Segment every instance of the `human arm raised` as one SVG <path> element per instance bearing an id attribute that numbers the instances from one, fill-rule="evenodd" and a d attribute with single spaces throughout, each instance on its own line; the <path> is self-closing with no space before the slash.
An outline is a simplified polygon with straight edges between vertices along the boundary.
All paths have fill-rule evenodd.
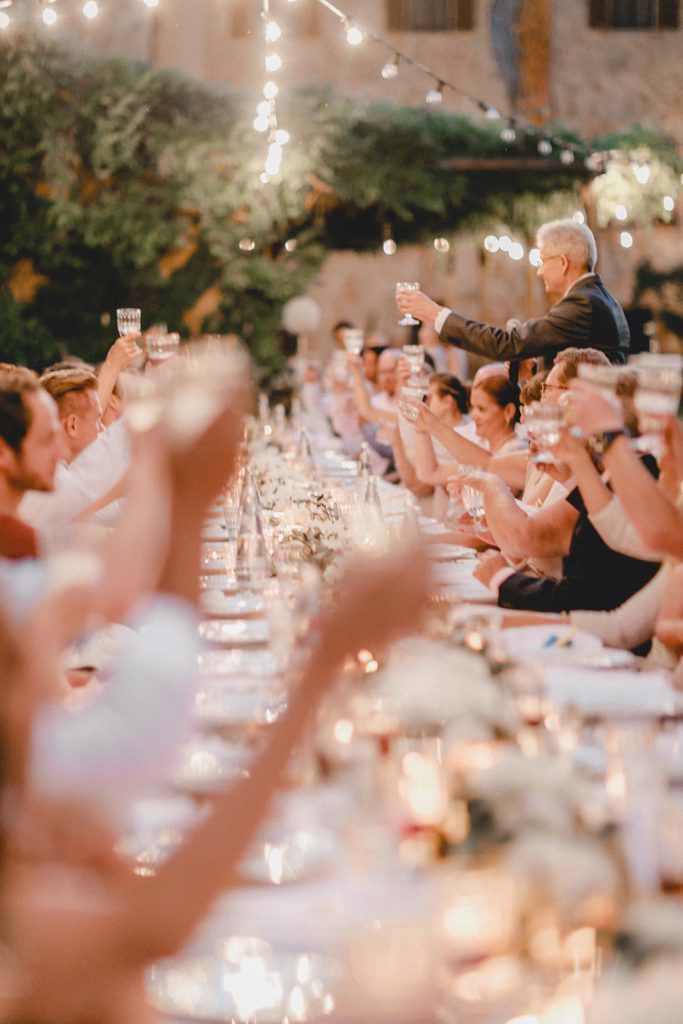
<path id="1" fill-rule="evenodd" d="M 647 548 L 654 551 L 665 552 L 675 558 L 683 559 L 683 514 L 653 477 L 631 445 L 627 436 L 616 436 L 604 456 L 603 462 L 610 475 L 611 484 L 618 495 L 627 514 L 634 524 Z M 595 387 L 581 380 L 571 382 L 570 405 L 572 422 L 586 434 L 623 430 L 623 416 L 620 401 L 606 397 Z"/>

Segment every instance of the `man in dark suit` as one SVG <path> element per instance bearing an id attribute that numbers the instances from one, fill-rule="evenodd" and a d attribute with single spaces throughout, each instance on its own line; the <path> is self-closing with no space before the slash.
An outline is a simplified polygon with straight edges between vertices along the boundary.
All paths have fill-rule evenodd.
<path id="1" fill-rule="evenodd" d="M 523 322 L 509 321 L 506 330 L 466 318 L 451 310 L 440 306 L 423 293 L 399 293 L 398 302 L 401 312 L 410 314 L 422 321 L 432 322 L 441 339 L 453 345 L 493 360 L 519 360 L 543 355 L 549 362 L 558 350 L 568 347 L 591 347 L 604 351 L 612 363 L 624 363 L 630 347 L 630 333 L 623 310 L 594 270 L 597 259 L 597 248 L 594 236 L 588 227 L 569 219 L 544 224 L 536 234 L 541 261 L 537 272 L 553 304 L 544 316 Z"/>

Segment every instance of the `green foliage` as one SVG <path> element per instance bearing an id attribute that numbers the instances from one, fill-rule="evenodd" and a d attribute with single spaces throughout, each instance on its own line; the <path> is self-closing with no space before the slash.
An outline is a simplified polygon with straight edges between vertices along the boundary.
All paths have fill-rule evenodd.
<path id="1" fill-rule="evenodd" d="M 501 142 L 500 127 L 438 112 L 378 104 L 363 104 L 313 90 L 292 94 L 278 109 L 295 142 L 286 151 L 281 177 L 264 185 L 258 181 L 267 143 L 252 129 L 252 104 L 175 74 L 123 59 L 85 59 L 30 36 L 0 45 L 0 357 L 42 365 L 68 349 L 95 361 L 103 356 L 113 337 L 112 316 L 117 305 L 141 305 L 146 323 L 165 322 L 184 333 L 236 331 L 244 336 L 266 373 L 276 372 L 282 360 L 277 341 L 282 304 L 305 289 L 331 249 L 377 249 L 387 229 L 402 243 L 499 224 L 528 233 L 546 216 L 570 212 L 579 198 L 576 175 L 525 173 L 456 173 L 446 166 L 450 158 L 468 156 L 536 155 L 536 139 L 523 136 L 510 146 Z"/>

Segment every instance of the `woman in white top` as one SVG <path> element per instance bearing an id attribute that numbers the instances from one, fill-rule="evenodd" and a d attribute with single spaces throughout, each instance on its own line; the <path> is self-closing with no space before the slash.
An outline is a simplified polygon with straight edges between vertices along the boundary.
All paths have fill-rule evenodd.
<path id="1" fill-rule="evenodd" d="M 445 483 L 450 475 L 459 472 L 461 465 L 487 468 L 494 457 L 524 450 L 525 446 L 516 435 L 515 427 L 519 414 L 519 390 L 505 372 L 487 374 L 475 380 L 470 396 L 470 410 L 477 436 L 488 448 L 464 436 L 444 423 L 426 406 L 421 407 L 416 423 L 416 463 L 420 481 L 434 485 Z M 453 456 L 453 462 L 438 465 L 432 440 L 439 442 Z"/>

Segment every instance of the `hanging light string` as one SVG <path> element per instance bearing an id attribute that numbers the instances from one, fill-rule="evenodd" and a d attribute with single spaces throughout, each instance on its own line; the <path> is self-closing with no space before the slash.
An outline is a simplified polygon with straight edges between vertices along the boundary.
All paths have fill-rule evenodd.
<path id="1" fill-rule="evenodd" d="M 341 23 L 345 31 L 347 42 L 355 47 L 367 39 L 385 49 L 390 58 L 380 71 L 384 80 L 394 80 L 398 75 L 401 64 L 411 67 L 430 79 L 432 84 L 425 97 L 427 103 L 435 106 L 441 104 L 445 92 L 449 92 L 464 99 L 473 105 L 490 121 L 502 120 L 505 125 L 501 132 L 501 139 L 509 145 L 517 140 L 519 130 L 527 135 L 538 138 L 538 151 L 541 156 L 550 157 L 556 149 L 562 163 L 569 166 L 577 159 L 592 159 L 584 146 L 567 140 L 546 131 L 516 115 L 505 114 L 496 106 L 480 98 L 438 74 L 429 67 L 398 48 L 384 37 L 363 28 L 349 15 L 329 0 L 317 0 L 318 4 L 335 16 Z"/>
<path id="2" fill-rule="evenodd" d="M 261 183 L 266 184 L 280 172 L 284 148 L 290 138 L 289 133 L 279 126 L 277 112 L 277 99 L 279 88 L 275 77 L 283 66 L 283 61 L 275 46 L 280 40 L 282 33 L 279 23 L 271 16 L 270 0 L 262 0 L 261 11 L 266 47 L 264 62 L 266 77 L 263 88 L 262 97 L 257 106 L 253 127 L 258 133 L 267 133 L 268 148 L 260 177 Z"/>
<path id="3" fill-rule="evenodd" d="M 32 16 L 28 11 L 28 4 L 20 5 L 14 0 L 0 0 L 0 32 L 4 32 L 14 25 L 28 22 Z M 46 28 L 52 28 L 58 24 L 64 11 L 70 12 L 73 5 L 61 4 L 56 0 L 37 0 L 34 6 L 38 18 Z M 93 21 L 101 12 L 100 0 L 83 0 L 79 4 L 82 16 L 88 21 Z M 140 0 L 147 8 L 156 8 L 161 0 Z"/>

